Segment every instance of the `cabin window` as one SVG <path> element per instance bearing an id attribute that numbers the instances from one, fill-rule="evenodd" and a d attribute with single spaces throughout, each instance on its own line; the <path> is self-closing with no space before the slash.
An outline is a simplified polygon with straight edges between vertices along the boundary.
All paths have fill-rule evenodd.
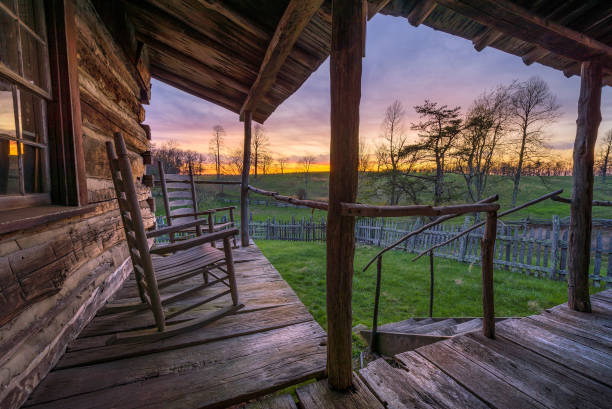
<path id="1" fill-rule="evenodd" d="M 50 82 L 48 49 L 47 45 L 43 4 L 43 0 L 0 0 L 0 205 L 4 208 L 50 203 L 49 160 L 46 116 L 47 112 L 47 103 L 50 98 Z"/>

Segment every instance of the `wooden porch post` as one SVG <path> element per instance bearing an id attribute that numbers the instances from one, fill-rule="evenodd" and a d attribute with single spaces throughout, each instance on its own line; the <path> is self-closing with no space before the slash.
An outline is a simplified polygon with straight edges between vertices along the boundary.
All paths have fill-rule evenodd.
<path id="1" fill-rule="evenodd" d="M 365 22 L 364 4 L 363 0 L 332 0 L 332 39 L 330 64 L 331 110 L 330 175 L 329 190 L 329 202 L 327 232 L 327 292 L 328 346 L 327 367 L 330 387 L 341 390 L 349 388 L 352 384 L 352 369 L 351 340 L 352 313 L 351 308 L 354 248 L 354 217 L 341 216 L 340 202 L 352 202 L 356 201 L 358 182 L 358 158 L 359 110 L 361 91 L 362 56 Z"/>
<path id="2" fill-rule="evenodd" d="M 243 160 L 243 165 L 241 179 L 241 192 L 240 211 L 241 219 L 240 223 L 241 235 L 241 243 L 242 247 L 247 247 L 249 244 L 248 215 L 248 186 L 249 180 L 250 160 L 251 138 L 251 125 L 252 115 L 251 111 L 244 111 L 244 137 Z"/>
<path id="3" fill-rule="evenodd" d="M 601 117 L 600 109 L 602 80 L 602 66 L 599 60 L 584 61 L 581 66 L 581 83 L 578 109 L 577 130 L 573 153 L 573 181 L 568 246 L 568 307 L 576 311 L 591 312 L 591 307 L 589 295 L 589 272 L 592 216 L 594 151 Z"/>

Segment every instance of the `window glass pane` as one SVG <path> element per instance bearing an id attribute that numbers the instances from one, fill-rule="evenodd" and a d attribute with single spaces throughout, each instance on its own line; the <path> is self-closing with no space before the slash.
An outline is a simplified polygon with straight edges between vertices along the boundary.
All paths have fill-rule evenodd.
<path id="1" fill-rule="evenodd" d="M 22 156 L 24 172 L 24 184 L 26 193 L 40 193 L 44 192 L 43 183 L 43 172 L 45 165 L 43 158 L 44 150 L 24 144 L 22 151 Z"/>
<path id="2" fill-rule="evenodd" d="M 22 51 L 22 56 L 24 75 L 26 79 L 31 81 L 36 85 L 47 91 L 46 78 L 46 60 L 44 52 L 44 45 L 37 40 L 32 34 L 27 31 L 22 29 L 21 31 Z"/>
<path id="3" fill-rule="evenodd" d="M 17 22 L 4 11 L 0 9 L 0 61 L 16 73 L 19 73 L 18 64 L 17 39 Z"/>
<path id="4" fill-rule="evenodd" d="M 19 174 L 17 148 L 17 141 L 0 140 L 0 194 L 20 194 L 19 183 Z"/>
<path id="5" fill-rule="evenodd" d="M 9 137 L 16 137 L 15 119 L 12 88 L 9 84 L 0 80 L 0 136 Z"/>
<path id="6" fill-rule="evenodd" d="M 45 141 L 43 133 L 44 132 L 43 123 L 44 118 L 42 108 L 42 99 L 30 93 L 20 90 L 21 114 L 21 118 L 20 122 L 22 131 L 21 134 L 23 139 L 43 144 Z"/>
<path id="7" fill-rule="evenodd" d="M 14 12 L 15 10 L 15 4 L 14 0 L 0 0 L 0 3 L 2 3 L 7 6 L 10 10 Z"/>
<path id="8" fill-rule="evenodd" d="M 20 19 L 39 35 L 44 38 L 43 30 L 41 26 L 41 19 L 43 11 L 41 5 L 39 1 L 29 0 L 18 0 L 18 5 L 19 15 Z"/>

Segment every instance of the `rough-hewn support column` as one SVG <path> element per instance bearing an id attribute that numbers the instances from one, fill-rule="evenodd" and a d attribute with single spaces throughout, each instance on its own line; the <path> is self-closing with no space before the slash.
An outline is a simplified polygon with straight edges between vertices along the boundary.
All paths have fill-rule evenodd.
<path id="1" fill-rule="evenodd" d="M 352 315 L 351 307 L 354 247 L 354 217 L 341 216 L 340 202 L 354 202 L 357 196 L 358 164 L 359 107 L 361 94 L 362 52 L 362 44 L 364 32 L 364 9 L 362 0 L 332 0 L 332 40 L 330 64 L 331 108 L 330 176 L 329 189 L 329 202 L 327 232 L 327 307 L 328 329 L 328 352 L 327 365 L 330 386 L 335 389 L 348 389 L 352 383 L 351 333 Z"/>
<path id="2" fill-rule="evenodd" d="M 493 284 L 495 248 L 495 244 L 497 228 L 497 212 L 488 212 L 486 218 L 486 222 L 484 234 L 481 245 L 482 292 L 483 314 L 483 334 L 491 339 L 495 337 L 494 291 Z"/>
<path id="3" fill-rule="evenodd" d="M 244 248 L 249 245 L 248 220 L 248 189 L 250 165 L 251 133 L 251 123 L 252 115 L 250 111 L 244 111 L 244 138 L 243 161 L 243 165 L 241 179 L 241 206 L 240 210 L 241 220 L 240 226 L 241 230 L 241 244 Z"/>
<path id="4" fill-rule="evenodd" d="M 578 108 L 577 130 L 573 154 L 573 181 L 568 246 L 568 305 L 570 309 L 585 312 L 591 312 L 588 281 L 590 254 L 592 214 L 594 152 L 601 115 L 600 109 L 602 80 L 602 66 L 598 60 L 583 62 L 581 68 L 581 84 Z"/>

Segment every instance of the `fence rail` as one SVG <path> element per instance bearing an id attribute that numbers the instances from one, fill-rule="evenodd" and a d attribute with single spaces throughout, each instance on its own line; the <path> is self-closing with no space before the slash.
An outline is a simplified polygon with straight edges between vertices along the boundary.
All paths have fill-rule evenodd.
<path id="1" fill-rule="evenodd" d="M 553 216 L 550 227 L 534 226 L 525 223 L 517 224 L 500 224 L 497 232 L 494 264 L 499 268 L 535 276 L 558 280 L 566 278 L 567 272 L 567 246 L 568 232 L 558 216 Z M 249 221 L 249 236 L 257 240 L 326 241 L 326 223 L 325 218 L 317 220 L 310 218 L 279 220 L 270 217 L 265 221 Z M 384 247 L 394 242 L 404 235 L 419 228 L 424 223 L 419 219 L 413 222 L 399 222 L 387 219 L 359 218 L 356 223 L 355 236 L 358 242 L 375 246 Z M 596 287 L 602 286 L 612 287 L 612 232 L 594 227 L 591 251 L 592 258 L 590 278 Z M 436 244 L 444 242 L 472 225 L 472 217 L 467 216 L 462 224 L 445 223 L 435 226 L 407 240 L 394 250 L 418 254 Z M 434 250 L 434 256 L 469 263 L 481 263 L 481 242 L 484 230 L 480 227 L 461 238 Z M 161 216 L 157 218 L 158 226 L 165 226 L 165 217 Z M 221 217 L 216 222 L 223 222 L 225 217 Z"/>

